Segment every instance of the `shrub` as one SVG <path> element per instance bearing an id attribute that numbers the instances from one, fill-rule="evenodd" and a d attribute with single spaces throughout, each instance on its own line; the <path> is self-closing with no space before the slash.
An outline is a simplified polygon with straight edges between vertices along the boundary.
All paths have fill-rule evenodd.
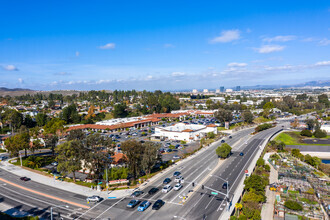
<path id="1" fill-rule="evenodd" d="M 270 128 L 272 127 L 272 124 L 266 123 L 264 124 L 259 125 L 255 128 L 255 132 L 259 132 Z"/>
<path id="2" fill-rule="evenodd" d="M 285 201 L 284 206 L 289 209 L 297 211 L 301 211 L 303 208 L 301 204 L 297 202 L 292 200 L 287 200 L 289 201 Z"/>
<path id="3" fill-rule="evenodd" d="M 259 166 L 264 166 L 265 164 L 265 162 L 263 158 L 259 158 L 257 161 L 256 165 Z"/>
<path id="4" fill-rule="evenodd" d="M 306 130 L 302 130 L 300 133 L 301 136 L 312 137 L 313 134 L 312 133 L 310 130 L 304 129 Z"/>
<path id="5" fill-rule="evenodd" d="M 327 135 L 326 131 L 319 129 L 318 129 L 314 132 L 314 136 L 317 138 L 322 138 L 327 137 Z"/>
<path id="6" fill-rule="evenodd" d="M 268 172 L 270 172 L 270 168 L 271 169 L 269 165 L 267 163 L 265 166 L 264 164 L 264 169 Z"/>

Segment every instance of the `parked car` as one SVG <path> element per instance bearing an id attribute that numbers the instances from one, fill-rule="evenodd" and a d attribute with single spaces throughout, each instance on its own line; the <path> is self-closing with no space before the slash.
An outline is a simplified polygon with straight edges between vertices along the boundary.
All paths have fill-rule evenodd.
<path id="1" fill-rule="evenodd" d="M 149 190 L 148 194 L 151 195 L 155 194 L 159 189 L 157 188 L 153 188 Z"/>
<path id="2" fill-rule="evenodd" d="M 181 176 L 177 176 L 174 180 L 174 182 L 182 182 L 184 178 Z"/>
<path id="3" fill-rule="evenodd" d="M 137 200 L 134 199 L 130 201 L 127 205 L 128 208 L 133 208 L 141 201 Z"/>
<path id="4" fill-rule="evenodd" d="M 180 176 L 181 172 L 177 171 L 175 172 L 174 172 L 173 176 L 175 177 Z"/>
<path id="5" fill-rule="evenodd" d="M 172 186 L 168 185 L 167 185 L 163 187 L 162 192 L 164 193 L 168 193 L 172 188 Z"/>
<path id="6" fill-rule="evenodd" d="M 142 211 L 142 212 L 148 208 L 151 204 L 149 201 L 143 201 L 138 207 L 137 211 Z"/>
<path id="7" fill-rule="evenodd" d="M 51 165 L 56 166 L 58 165 L 58 162 L 54 161 L 56 162 L 51 163 Z"/>
<path id="8" fill-rule="evenodd" d="M 152 209 L 154 210 L 158 210 L 166 203 L 164 201 L 159 199 L 160 200 L 158 200 L 153 204 Z"/>
<path id="9" fill-rule="evenodd" d="M 137 197 L 143 194 L 145 192 L 141 191 L 136 191 L 132 193 L 131 196 L 132 198 Z"/>
<path id="10" fill-rule="evenodd" d="M 173 159 L 180 159 L 181 157 L 177 155 L 173 156 Z"/>
<path id="11" fill-rule="evenodd" d="M 171 179 L 170 178 L 166 178 L 163 182 L 163 184 L 167 184 L 171 182 Z"/>
<path id="12" fill-rule="evenodd" d="M 86 198 L 87 202 L 97 202 L 101 201 L 101 198 L 98 196 L 94 195 Z"/>
<path id="13" fill-rule="evenodd" d="M 177 183 L 174 187 L 173 189 L 176 191 L 180 190 L 182 187 L 183 186 L 179 183 Z"/>
<path id="14" fill-rule="evenodd" d="M 25 181 L 30 181 L 31 179 L 30 178 L 23 176 L 25 177 L 21 177 L 20 180 Z"/>

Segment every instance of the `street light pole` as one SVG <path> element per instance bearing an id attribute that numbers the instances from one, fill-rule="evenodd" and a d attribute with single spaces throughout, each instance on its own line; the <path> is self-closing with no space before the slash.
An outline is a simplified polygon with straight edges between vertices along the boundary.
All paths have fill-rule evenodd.
<path id="1" fill-rule="evenodd" d="M 22 168 L 22 157 L 20 151 L 19 153 L 21 166 Z"/>
<path id="2" fill-rule="evenodd" d="M 68 208 L 70 207 L 67 205 L 60 205 L 58 206 L 52 207 L 50 208 L 51 212 L 51 220 L 53 220 L 53 208 L 65 207 Z"/>

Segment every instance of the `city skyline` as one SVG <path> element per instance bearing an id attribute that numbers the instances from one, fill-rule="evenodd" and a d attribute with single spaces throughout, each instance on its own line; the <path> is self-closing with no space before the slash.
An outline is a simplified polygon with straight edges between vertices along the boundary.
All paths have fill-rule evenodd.
<path id="1" fill-rule="evenodd" d="M 281 84 L 295 84 L 308 81 L 329 79 L 330 63 L 329 49 L 330 45 L 330 4 L 326 1 L 319 1 L 315 4 L 308 1 L 290 2 L 278 1 L 273 4 L 261 2 L 248 3 L 243 1 L 236 5 L 213 2 L 205 3 L 168 1 L 164 4 L 152 2 L 122 4 L 103 1 L 91 4 L 86 1 L 72 2 L 65 2 L 50 3 L 38 2 L 28 3 L 23 1 L 18 4 L 14 2 L 3 3 L 0 17 L 4 22 L 0 25 L 3 30 L 0 34 L 0 87 L 33 89 L 38 90 L 73 89 L 81 90 L 98 89 L 126 89 L 167 90 L 217 88 L 222 84 L 226 87 Z"/>

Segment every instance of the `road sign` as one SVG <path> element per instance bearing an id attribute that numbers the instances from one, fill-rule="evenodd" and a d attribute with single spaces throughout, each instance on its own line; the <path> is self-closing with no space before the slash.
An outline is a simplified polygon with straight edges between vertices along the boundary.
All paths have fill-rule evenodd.
<path id="1" fill-rule="evenodd" d="M 108 199 L 116 199 L 116 197 L 108 197 Z"/>
<path id="2" fill-rule="evenodd" d="M 218 194 L 217 192 L 211 192 L 211 194 L 215 195 L 219 195 Z"/>

